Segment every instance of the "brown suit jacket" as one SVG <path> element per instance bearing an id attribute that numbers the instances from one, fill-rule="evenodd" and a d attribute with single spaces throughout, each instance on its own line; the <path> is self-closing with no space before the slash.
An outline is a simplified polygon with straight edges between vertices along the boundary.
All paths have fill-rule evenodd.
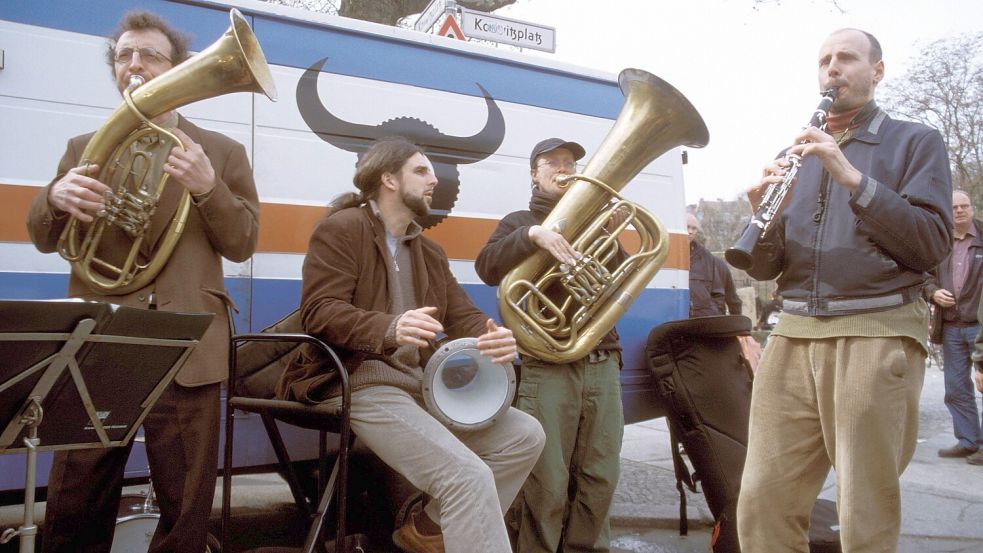
<path id="1" fill-rule="evenodd" d="M 122 295 L 106 295 L 95 292 L 73 272 L 68 285 L 68 296 L 146 308 L 151 291 L 156 294 L 158 308 L 165 311 L 214 313 L 215 317 L 205 335 L 176 377 L 176 381 L 183 386 L 196 386 L 220 382 L 228 376 L 229 326 L 227 306 L 232 305 L 225 288 L 221 257 L 237 262 L 246 261 L 253 253 L 257 244 L 259 203 L 251 168 L 243 145 L 223 135 L 202 129 L 181 117 L 177 127 L 202 146 L 216 173 L 216 185 L 212 193 L 198 205 L 192 205 L 185 229 L 166 265 L 153 282 L 141 289 Z M 56 252 L 59 237 L 69 218 L 63 213 L 57 213 L 47 200 L 50 186 L 79 163 L 82 154 L 93 133 L 71 138 L 59 165 L 56 177 L 36 195 L 32 203 L 27 223 L 30 238 L 40 252 Z M 161 197 L 161 203 L 153 217 L 146 239 L 151 246 L 159 240 L 177 207 L 184 188 L 170 181 Z M 107 246 L 120 250 L 129 249 L 130 243 L 114 235 L 107 238 Z"/>

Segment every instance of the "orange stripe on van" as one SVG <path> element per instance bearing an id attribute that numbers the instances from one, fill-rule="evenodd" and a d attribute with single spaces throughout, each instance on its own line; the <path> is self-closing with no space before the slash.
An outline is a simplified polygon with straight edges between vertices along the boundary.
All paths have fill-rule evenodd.
<path id="1" fill-rule="evenodd" d="M 40 188 L 29 186 L 0 185 L 0 241 L 9 242 L 30 242 L 26 223 L 31 202 Z"/>
<path id="2" fill-rule="evenodd" d="M 312 206 L 272 203 L 262 203 L 260 211 L 260 233 L 257 252 L 306 253 L 310 234 L 326 208 L 322 206 Z M 451 216 L 437 226 L 426 230 L 424 234 L 440 244 L 451 259 L 474 260 L 497 225 L 497 220 L 477 218 Z M 40 188 L 30 186 L 0 185 L 0 241 L 15 242 L 29 242 L 25 221 L 31 201 Z M 680 269 L 689 269 L 688 240 L 686 234 L 671 234 L 669 255 L 663 268 Z M 631 230 L 623 239 L 626 249 L 633 251 L 638 246 L 638 235 Z"/>

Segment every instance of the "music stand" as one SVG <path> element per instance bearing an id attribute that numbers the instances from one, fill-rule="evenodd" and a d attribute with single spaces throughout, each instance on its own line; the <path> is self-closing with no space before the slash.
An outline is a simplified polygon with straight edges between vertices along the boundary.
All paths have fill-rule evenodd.
<path id="1" fill-rule="evenodd" d="M 212 314 L 192 314 L 138 309 L 106 303 L 76 300 L 36 301 L 0 300 L 0 454 L 27 452 L 25 481 L 24 524 L 17 530 L 7 529 L 0 540 L 3 544 L 20 535 L 20 553 L 33 553 L 37 528 L 34 524 L 34 495 L 36 483 L 36 454 L 40 451 L 126 446 L 155 403 L 173 379 L 211 322 Z"/>

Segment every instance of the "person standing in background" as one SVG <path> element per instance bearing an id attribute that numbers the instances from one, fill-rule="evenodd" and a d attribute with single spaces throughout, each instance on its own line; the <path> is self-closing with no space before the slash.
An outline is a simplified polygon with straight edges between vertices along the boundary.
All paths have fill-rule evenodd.
<path id="1" fill-rule="evenodd" d="M 693 213 L 687 213 L 687 224 L 690 258 L 689 282 L 690 300 L 690 317 L 710 316 L 731 314 L 736 315 L 742 314 L 742 302 L 738 296 L 732 275 L 726 261 L 713 255 L 703 244 L 701 224 Z"/>
<path id="2" fill-rule="evenodd" d="M 956 444 L 939 450 L 938 455 L 945 458 L 967 458 L 977 453 L 983 443 L 983 422 L 980 411 L 977 407 L 972 375 L 973 369 L 972 357 L 975 340 L 980 331 L 977 311 L 983 286 L 983 222 L 974 219 L 975 211 L 967 192 L 956 189 L 952 195 L 952 204 L 954 241 L 952 252 L 938 267 L 926 285 L 925 294 L 941 311 L 941 324 L 945 393 L 944 401 L 952 417 Z"/>

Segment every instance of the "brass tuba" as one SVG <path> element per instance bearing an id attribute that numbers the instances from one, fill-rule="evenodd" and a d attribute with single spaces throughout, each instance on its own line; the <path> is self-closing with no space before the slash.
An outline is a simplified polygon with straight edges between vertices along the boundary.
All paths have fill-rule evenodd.
<path id="1" fill-rule="evenodd" d="M 624 69 L 619 76 L 619 86 L 627 99 L 613 127 L 581 173 L 560 177 L 561 186 L 573 184 L 541 225 L 562 234 L 582 256 L 575 266 L 569 267 L 558 263 L 548 252 L 540 251 L 526 259 L 505 276 L 499 287 L 499 307 L 504 324 L 514 332 L 520 351 L 553 363 L 567 362 L 585 357 L 607 334 L 664 263 L 669 247 L 668 235 L 663 225 L 646 209 L 623 198 L 618 192 L 650 162 L 676 146 L 703 147 L 709 140 L 707 128 L 697 111 L 681 93 L 660 78 L 639 69 Z M 611 271 L 607 265 L 619 255 L 618 235 L 631 224 L 640 235 L 640 248 Z M 615 228 L 606 229 L 615 210 L 627 211 L 630 215 Z"/>
<path id="2" fill-rule="evenodd" d="M 161 195 L 165 188 L 168 175 L 161 170 L 167 157 L 155 159 L 137 144 L 145 137 L 157 133 L 164 134 L 180 146 L 185 147 L 173 134 L 151 122 L 157 116 L 189 103 L 233 92 L 261 92 L 275 102 L 277 96 L 274 83 L 260 45 L 240 12 L 234 8 L 230 12 L 231 26 L 217 41 L 204 50 L 146 84 L 138 77 L 123 94 L 125 102 L 113 112 L 107 121 L 93 136 L 82 155 L 80 165 L 93 164 L 100 166 L 97 179 L 114 189 L 111 197 L 92 223 L 84 225 L 73 216 L 59 237 L 58 250 L 61 256 L 72 263 L 72 271 L 94 291 L 105 294 L 126 294 L 149 284 L 165 266 L 181 235 L 190 210 L 191 200 L 189 192 L 184 190 L 178 209 L 153 253 L 145 263 L 140 261 L 140 249 Z M 133 243 L 121 263 L 100 257 L 99 247 L 102 237 L 110 225 L 120 228 Z M 145 159 L 153 166 L 134 170 L 134 159 Z M 151 175 L 161 175 L 155 183 Z M 128 157 L 129 163 L 121 163 L 124 156 Z"/>

